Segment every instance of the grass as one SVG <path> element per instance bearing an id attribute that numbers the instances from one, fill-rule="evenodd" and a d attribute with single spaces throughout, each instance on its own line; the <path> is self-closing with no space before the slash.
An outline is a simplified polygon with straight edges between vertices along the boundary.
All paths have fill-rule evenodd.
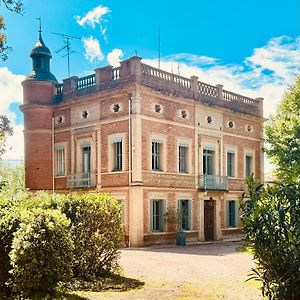
<path id="1" fill-rule="evenodd" d="M 242 245 L 235 248 L 235 251 L 241 253 L 247 253 L 251 255 L 253 255 L 253 251 L 251 247 L 245 244 Z"/>

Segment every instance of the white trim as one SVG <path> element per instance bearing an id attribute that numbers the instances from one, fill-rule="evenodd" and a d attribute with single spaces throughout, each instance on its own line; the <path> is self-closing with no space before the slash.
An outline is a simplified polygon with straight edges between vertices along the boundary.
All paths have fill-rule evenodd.
<path id="1" fill-rule="evenodd" d="M 119 133 L 108 135 L 107 139 L 108 157 L 108 172 L 113 173 L 124 172 L 125 168 L 125 159 L 127 151 L 127 147 L 125 150 L 125 141 L 127 133 L 125 132 L 121 132 L 123 133 Z M 114 143 L 116 143 L 117 142 L 122 142 L 122 169 L 119 171 L 114 171 Z"/>

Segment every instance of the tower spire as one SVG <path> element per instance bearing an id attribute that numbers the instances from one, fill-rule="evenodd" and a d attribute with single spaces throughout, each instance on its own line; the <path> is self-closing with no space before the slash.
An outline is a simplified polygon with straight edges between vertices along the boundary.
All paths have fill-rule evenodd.
<path id="1" fill-rule="evenodd" d="M 42 29 L 41 17 L 40 17 L 35 18 L 39 21 L 39 40 L 42 40 L 42 35 L 41 37 Z"/>

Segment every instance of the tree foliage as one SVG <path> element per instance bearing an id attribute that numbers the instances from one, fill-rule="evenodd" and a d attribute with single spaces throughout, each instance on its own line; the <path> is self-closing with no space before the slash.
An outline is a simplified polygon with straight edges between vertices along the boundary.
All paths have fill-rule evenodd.
<path id="1" fill-rule="evenodd" d="M 4 61 L 5 60 L 6 60 L 11 49 L 12 48 L 7 45 L 7 38 L 4 32 L 6 28 L 4 18 L 1 14 L 0 17 L 0 59 Z M 9 11 L 15 12 L 21 14 L 23 13 L 24 5 L 22 0 L 0 0 L 0 6 L 1 8 L 1 4 L 6 7 Z"/>
<path id="2" fill-rule="evenodd" d="M 267 147 L 266 152 L 270 159 L 277 167 L 276 173 L 278 178 L 282 181 L 287 182 L 293 182 L 300 176 L 300 77 L 297 77 L 295 84 L 288 89 L 283 98 L 277 110 L 277 113 L 269 119 L 267 126 L 265 128 L 265 135 Z"/>
<path id="3" fill-rule="evenodd" d="M 10 124 L 10 121 L 6 115 L 0 115 L 0 159 L 5 152 L 5 144 L 7 137 L 12 135 L 13 133 L 13 129 Z"/>
<path id="4" fill-rule="evenodd" d="M 258 185 L 252 177 L 247 178 L 248 192 L 241 200 L 241 208 L 243 212 L 242 219 L 243 228 L 246 242 L 252 249 L 256 263 L 256 267 L 252 271 L 251 278 L 262 281 L 262 289 L 263 295 L 269 299 L 286 300 L 295 300 L 300 299 L 300 224 L 299 220 L 300 212 L 300 180 L 291 185 L 287 184 L 274 184 L 271 186 Z"/>

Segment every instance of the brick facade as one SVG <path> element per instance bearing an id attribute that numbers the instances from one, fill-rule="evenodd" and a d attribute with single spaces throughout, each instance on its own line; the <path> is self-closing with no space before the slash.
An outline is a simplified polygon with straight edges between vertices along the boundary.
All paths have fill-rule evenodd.
<path id="1" fill-rule="evenodd" d="M 24 103 L 21 107 L 24 114 L 25 126 L 25 144 L 26 188 L 33 190 L 45 189 L 63 192 L 83 192 L 90 190 L 109 192 L 123 203 L 123 218 L 128 244 L 134 246 L 174 241 L 178 227 L 178 210 L 183 209 L 188 210 L 189 226 L 186 230 L 188 241 L 207 240 L 205 209 L 207 201 L 211 201 L 213 208 L 212 239 L 221 239 L 239 235 L 237 215 L 232 228 L 228 226 L 228 201 L 238 200 L 243 191 L 247 164 L 257 179 L 263 180 L 262 149 L 262 99 L 250 99 L 236 94 L 231 100 L 229 92 L 223 91 L 221 86 L 214 87 L 198 82 L 196 77 L 188 79 L 152 68 L 141 63 L 140 58 L 134 57 L 121 63 L 119 68 L 106 67 L 95 70 L 95 82 L 79 89 L 78 83 L 81 79 L 74 77 L 64 80 L 64 86 L 60 85 L 55 89 L 54 84 L 46 81 L 23 81 Z M 233 153 L 231 167 L 235 170 L 233 178 L 228 177 L 228 152 Z M 157 147 L 157 163 L 160 169 L 153 171 L 153 147 Z M 200 180 L 209 180 L 216 184 L 214 187 L 202 186 Z M 153 211 L 153 200 L 162 206 Z M 209 163 L 203 159 L 206 152 L 210 153 Z M 203 174 L 205 168 L 212 168 L 208 173 Z M 183 206 L 179 209 L 178 205 L 188 205 L 188 209 Z M 225 190 L 220 184 L 221 180 L 225 185 Z M 179 166 L 180 158 L 183 165 Z"/>

